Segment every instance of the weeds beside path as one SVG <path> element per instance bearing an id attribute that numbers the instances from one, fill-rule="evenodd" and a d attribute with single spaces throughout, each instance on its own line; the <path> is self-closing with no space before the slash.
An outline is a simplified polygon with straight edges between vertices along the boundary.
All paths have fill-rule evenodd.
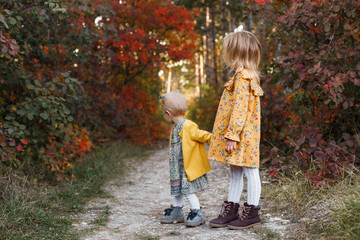
<path id="1" fill-rule="evenodd" d="M 280 239 L 291 225 L 288 220 L 283 219 L 280 217 L 272 217 L 266 210 L 265 203 L 262 211 L 263 221 L 262 229 L 253 229 L 242 231 L 228 230 L 227 228 L 215 229 L 209 227 L 208 222 L 204 225 L 194 228 L 188 228 L 181 224 L 175 224 L 167 225 L 158 223 L 164 209 L 169 207 L 172 202 L 172 199 L 169 193 L 168 162 L 168 147 L 154 152 L 143 163 L 133 160 L 127 163 L 132 170 L 126 174 L 126 178 L 115 179 L 109 182 L 104 189 L 113 196 L 108 199 L 93 199 L 86 207 L 87 211 L 80 215 L 80 220 L 75 226 L 80 230 L 90 229 L 94 227 L 94 218 L 99 219 L 99 215 L 104 214 L 104 209 L 109 213 L 101 223 L 97 225 L 98 229 L 82 239 L 87 240 L 124 239 L 128 240 L 155 239 L 199 239 L 204 240 L 217 239 Z M 198 194 L 203 210 L 205 216 L 208 220 L 218 215 L 223 198 L 227 195 L 228 187 L 228 170 L 226 165 L 212 162 L 213 171 L 208 174 L 211 188 Z M 184 207 L 184 214 L 187 215 L 189 208 L 188 204 L 185 200 Z"/>
<path id="2" fill-rule="evenodd" d="M 130 157 L 144 157 L 144 149 L 121 143 L 115 143 L 104 147 L 89 155 L 85 161 L 76 165 L 74 170 L 74 174 L 77 178 L 73 181 L 66 181 L 59 183 L 50 182 L 43 179 L 38 175 L 22 173 L 21 170 L 1 169 L 0 174 L 0 239 L 33 240 L 41 239 L 68 240 L 72 240 L 79 239 L 85 232 L 78 231 L 74 231 L 73 225 L 76 221 L 78 214 L 84 211 L 83 207 L 90 199 L 97 198 L 108 198 L 112 196 L 101 188 L 108 180 L 115 177 L 119 177 L 125 172 L 126 168 L 124 162 Z M 106 217 L 109 210 L 105 205 L 98 217 L 94 219 L 94 224 L 100 224 L 106 222 Z"/>
<path id="3" fill-rule="evenodd" d="M 168 148 L 152 150 L 135 147 L 120 142 L 112 144 L 95 152 L 75 168 L 76 181 L 59 183 L 54 185 L 34 175 L 23 174 L 19 171 L 0 169 L 0 239 L 34 239 L 89 240 L 124 239 L 128 240 L 185 239 L 256 239 L 266 240 L 274 239 L 360 239 L 360 210 L 359 206 L 360 174 L 355 172 L 332 188 L 328 189 L 316 189 L 306 182 L 302 174 L 292 174 L 279 178 L 276 183 L 263 176 L 261 207 L 262 228 L 243 231 L 231 231 L 227 229 L 211 229 L 208 224 L 208 220 L 218 215 L 220 206 L 228 191 L 228 169 L 226 165 L 211 161 L 213 170 L 209 173 L 210 189 L 198 194 L 207 223 L 197 228 L 187 228 L 183 224 L 163 225 L 158 222 L 165 208 L 169 207 L 172 201 L 169 190 Z M 184 212 L 186 216 L 189 210 L 189 204 L 185 201 Z M 246 200 L 246 187 L 241 201 Z"/>

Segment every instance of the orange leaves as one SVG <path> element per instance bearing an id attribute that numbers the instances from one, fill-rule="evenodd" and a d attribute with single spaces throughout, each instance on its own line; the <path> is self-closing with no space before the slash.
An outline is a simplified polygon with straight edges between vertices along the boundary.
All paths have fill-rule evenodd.
<path id="1" fill-rule="evenodd" d="M 321 33 L 322 31 L 318 28 L 311 24 L 309 24 L 308 27 L 313 30 L 317 32 L 317 33 Z"/>
<path id="2" fill-rule="evenodd" d="M 260 3 L 258 4 L 265 5 L 266 4 L 266 0 L 255 0 L 255 2 Z"/>
<path id="3" fill-rule="evenodd" d="M 139 90 L 133 85 L 123 86 L 121 93 L 113 95 L 112 100 L 115 102 L 117 111 L 113 113 L 113 122 L 116 118 L 118 122 L 122 123 L 121 128 L 124 135 L 130 139 L 142 145 L 150 145 L 160 138 L 165 131 L 161 121 L 157 116 L 158 111 L 157 104 L 157 100 L 148 96 L 145 92 Z M 108 115 L 112 112 L 108 111 Z"/>
<path id="4" fill-rule="evenodd" d="M 133 0 L 127 1 L 122 4 L 116 3 L 109 1 L 102 1 L 101 4 L 110 6 L 115 14 L 110 17 L 108 21 L 103 21 L 104 31 L 102 35 L 105 39 L 104 43 L 108 50 L 113 49 L 116 62 L 122 68 L 124 63 L 129 66 L 123 71 L 127 72 L 134 71 L 134 67 L 140 66 L 140 70 L 145 66 L 149 68 L 158 66 L 163 62 L 162 54 L 168 54 L 171 59 L 176 61 L 180 59 L 190 58 L 195 48 L 192 41 L 196 35 L 194 29 L 193 15 L 186 9 L 180 6 L 176 6 L 172 1 L 155 1 Z M 112 25 L 120 26 L 116 29 L 113 28 Z"/>
<path id="5" fill-rule="evenodd" d="M 45 153 L 49 160 L 45 162 L 51 172 L 53 172 L 58 176 L 58 180 L 62 179 L 64 175 L 74 168 L 73 161 L 81 161 L 81 158 L 86 155 L 86 153 L 90 151 L 93 145 L 89 137 L 89 132 L 85 129 L 81 128 L 76 125 L 70 125 L 64 132 L 69 136 L 70 141 L 62 144 L 56 141 L 49 139 L 50 144 L 48 144 Z"/>

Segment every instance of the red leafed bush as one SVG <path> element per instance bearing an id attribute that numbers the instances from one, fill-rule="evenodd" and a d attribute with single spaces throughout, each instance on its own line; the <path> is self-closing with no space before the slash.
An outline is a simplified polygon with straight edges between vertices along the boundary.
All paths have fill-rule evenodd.
<path id="1" fill-rule="evenodd" d="M 88 1 L 59 1 L 55 3 L 47 1 L 22 1 L 8 0 L 4 6 L 0 7 L 0 86 L 1 90 L 0 103 L 0 167 L 30 167 L 43 174 L 50 173 L 59 179 L 69 177 L 74 163 L 87 153 L 95 143 L 122 138 L 149 146 L 166 133 L 160 122 L 157 98 L 161 87 L 161 82 L 157 74 L 163 63 L 191 57 L 195 47 L 192 40 L 196 36 L 193 30 L 195 25 L 191 13 L 183 7 L 177 6 L 170 0 L 153 1 L 141 0 L 117 1 L 104 0 Z"/>
<path id="2" fill-rule="evenodd" d="M 47 167 L 57 178 L 58 181 L 65 177 L 69 176 L 76 177 L 71 174 L 73 167 L 74 162 L 78 161 L 82 161 L 82 157 L 86 155 L 90 151 L 93 144 L 90 140 L 89 136 L 89 132 L 83 129 L 76 125 L 71 125 L 63 131 L 66 137 L 64 138 L 68 141 L 63 142 L 59 142 L 58 133 L 50 134 L 51 136 L 48 143 L 44 149 L 44 153 L 43 162 Z"/>
<path id="3" fill-rule="evenodd" d="M 138 89 L 134 86 L 130 85 L 122 88 L 122 90 L 119 94 L 111 96 L 117 109 L 116 116 L 110 117 L 117 120 L 116 125 L 111 125 L 121 133 L 125 135 L 126 138 L 143 145 L 149 145 L 164 137 L 166 133 L 166 130 L 157 114 L 153 114 L 158 112 L 158 106 L 157 101 L 159 100 L 150 97 L 144 92 Z"/>
<path id="4" fill-rule="evenodd" d="M 4 54 L 9 54 L 10 56 L 14 56 L 18 54 L 19 47 L 16 41 L 16 40 L 10 38 L 8 33 L 4 35 L 0 30 L 0 44 L 1 52 Z"/>
<path id="5" fill-rule="evenodd" d="M 264 155 L 263 162 L 271 161 L 275 170 L 298 163 L 308 178 L 316 185 L 326 184 L 344 176 L 347 170 L 359 167 L 359 161 L 360 153 L 359 149 L 360 115 L 360 55 L 359 0 L 333 1 L 307 1 L 274 1 L 265 5 L 260 11 L 270 17 L 265 20 L 268 28 L 264 42 L 269 60 L 264 66 L 268 76 L 264 80 L 263 86 L 266 92 L 263 103 L 263 133 Z"/>
<path id="6" fill-rule="evenodd" d="M 323 139 L 323 135 L 319 133 L 319 128 L 305 128 L 304 130 L 303 137 L 294 143 L 294 156 L 298 159 L 300 167 L 306 169 L 305 174 L 312 182 L 316 186 L 331 184 L 333 184 L 336 179 L 344 177 L 347 171 L 355 170 L 357 166 L 356 151 L 355 143 L 360 141 L 360 136 L 359 134 L 352 136 L 344 132 L 342 136 L 338 141 L 331 140 L 328 142 Z"/>

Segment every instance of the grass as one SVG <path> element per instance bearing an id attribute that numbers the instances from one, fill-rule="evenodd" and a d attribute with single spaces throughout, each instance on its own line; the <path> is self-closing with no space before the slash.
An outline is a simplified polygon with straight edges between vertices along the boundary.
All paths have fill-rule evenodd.
<path id="1" fill-rule="evenodd" d="M 276 212 L 285 216 L 294 223 L 298 223 L 298 229 L 294 229 L 287 237 L 291 239 L 352 239 L 360 239 L 360 172 L 352 172 L 349 176 L 330 188 L 315 188 L 303 177 L 301 173 L 294 173 L 292 178 L 283 176 L 279 177 L 278 183 L 265 186 L 262 193 L 266 200 L 268 207 L 272 212 Z"/>
<path id="2" fill-rule="evenodd" d="M 325 240 L 330 238 L 337 239 L 360 239 L 360 174 L 359 174 L 347 178 L 341 182 L 335 187 L 329 190 L 328 194 L 324 195 L 322 200 L 327 202 L 329 207 L 329 213 L 324 216 L 327 218 L 323 218 L 323 221 L 315 225 L 312 230 L 314 233 L 323 236 Z"/>
<path id="3" fill-rule="evenodd" d="M 180 231 L 171 231 L 166 234 L 166 235 L 171 236 L 177 236 L 181 235 Z"/>
<path id="4" fill-rule="evenodd" d="M 96 198 L 105 198 L 110 196 L 105 192 L 101 188 L 107 180 L 124 175 L 127 169 L 125 165 L 126 160 L 130 158 L 137 158 L 142 159 L 146 150 L 120 142 L 115 144 L 108 145 L 88 156 L 86 160 L 81 163 L 76 164 L 73 174 L 77 177 L 75 181 L 58 183 L 47 182 L 44 180 L 40 180 L 35 176 L 30 176 L 20 172 L 9 169 L 1 169 L 0 176 L 0 239 L 17 239 L 21 240 L 30 239 L 60 239 L 64 240 L 69 239 L 73 240 L 80 238 L 81 233 L 74 230 L 72 224 L 76 222 L 76 214 L 82 212 L 85 204 L 89 199 Z M 109 208 L 105 207 L 99 217 L 92 222 L 92 224 L 99 225 L 104 225 L 108 220 Z"/>
<path id="5" fill-rule="evenodd" d="M 141 240 L 160 240 L 160 237 L 159 236 L 155 236 L 147 235 L 137 234 L 138 239 Z"/>
<path id="6" fill-rule="evenodd" d="M 263 237 L 262 240 L 280 240 L 281 238 L 280 234 L 273 231 L 267 228 L 262 227 L 258 229 L 255 229 L 254 231 L 255 233 L 264 235 L 264 239 Z"/>
<path id="7" fill-rule="evenodd" d="M 91 222 L 91 224 L 101 226 L 106 226 L 106 224 L 109 220 L 110 209 L 109 206 L 104 206 L 102 210 L 103 210 L 98 218 L 97 218 Z"/>

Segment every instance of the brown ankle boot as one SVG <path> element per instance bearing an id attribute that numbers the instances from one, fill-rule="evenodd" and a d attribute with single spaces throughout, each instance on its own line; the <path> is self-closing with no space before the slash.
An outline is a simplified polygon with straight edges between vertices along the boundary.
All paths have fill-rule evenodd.
<path id="1" fill-rule="evenodd" d="M 239 208 L 239 204 L 237 203 L 225 201 L 222 206 L 221 212 L 217 218 L 210 221 L 210 226 L 213 227 L 224 227 L 226 226 L 232 221 L 239 218 L 238 210 Z"/>
<path id="2" fill-rule="evenodd" d="M 228 228 L 233 229 L 243 229 L 253 227 L 258 227 L 261 225 L 260 220 L 260 216 L 259 218 L 258 212 L 260 208 L 255 209 L 255 206 L 253 205 L 249 205 L 246 203 L 244 203 L 244 205 L 243 210 L 241 215 L 238 219 L 233 221 L 228 224 Z"/>

